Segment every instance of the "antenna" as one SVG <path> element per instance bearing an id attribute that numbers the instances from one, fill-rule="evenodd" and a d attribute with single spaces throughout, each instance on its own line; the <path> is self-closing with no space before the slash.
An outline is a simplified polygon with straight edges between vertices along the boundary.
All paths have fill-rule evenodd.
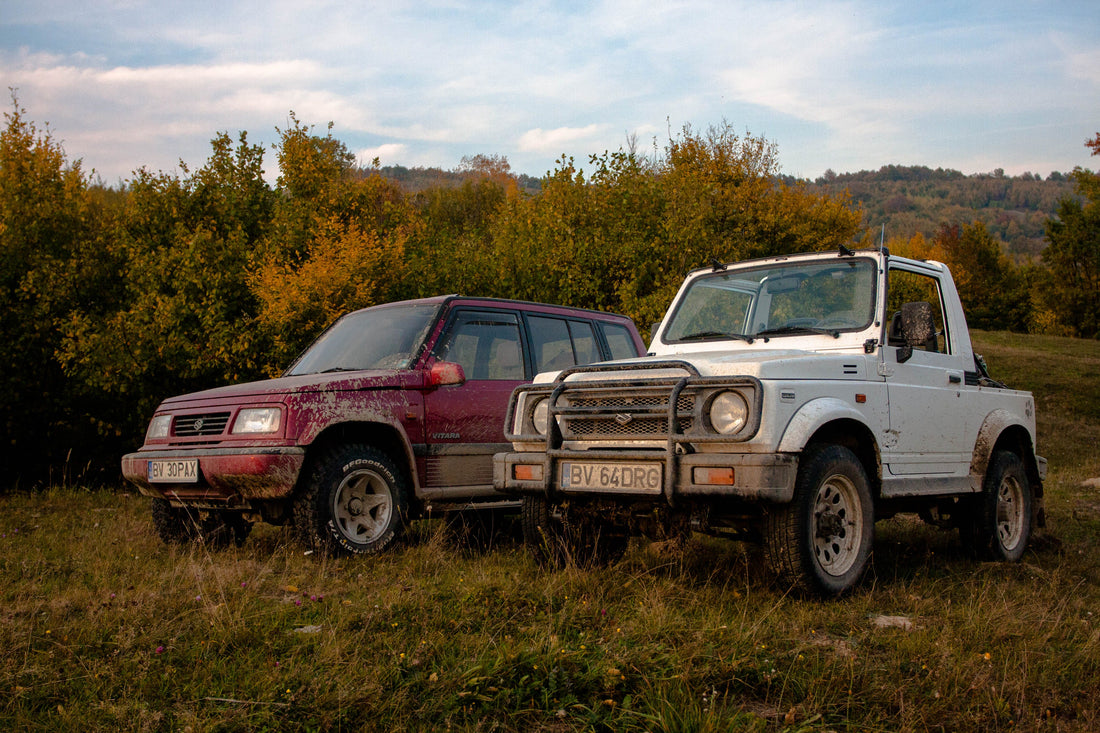
<path id="1" fill-rule="evenodd" d="M 879 249 L 880 255 L 884 249 L 885 225 L 883 222 L 880 237 L 880 244 Z"/>

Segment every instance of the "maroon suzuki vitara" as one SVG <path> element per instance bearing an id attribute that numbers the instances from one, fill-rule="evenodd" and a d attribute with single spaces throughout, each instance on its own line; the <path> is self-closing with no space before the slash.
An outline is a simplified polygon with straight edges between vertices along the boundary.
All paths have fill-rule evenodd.
<path id="1" fill-rule="evenodd" d="M 331 326 L 277 379 L 223 387 L 166 399 L 155 412 L 140 451 L 122 457 L 122 474 L 151 498 L 154 527 L 165 541 L 243 542 L 253 522 L 292 523 L 299 536 L 314 550 L 351 553 L 376 553 L 398 539 L 410 519 L 467 510 L 492 510 L 512 508 L 492 487 L 492 454 L 509 449 L 503 438 L 503 424 L 511 391 L 540 372 L 645 353 L 643 343 L 631 319 L 607 313 L 506 300 L 446 296 L 377 306 L 349 313 Z"/>

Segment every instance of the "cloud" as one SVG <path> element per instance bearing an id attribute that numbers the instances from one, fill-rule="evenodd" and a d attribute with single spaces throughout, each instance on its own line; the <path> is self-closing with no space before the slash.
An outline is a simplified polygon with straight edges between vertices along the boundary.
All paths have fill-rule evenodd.
<path id="1" fill-rule="evenodd" d="M 593 140 L 607 129 L 605 125 L 591 124 L 581 128 L 567 127 L 561 127 L 550 130 L 544 130 L 540 128 L 531 129 L 521 135 L 518 141 L 518 149 L 525 152 L 535 152 L 554 155 L 560 154 L 565 148 L 575 147 L 584 142 Z"/>
<path id="2" fill-rule="evenodd" d="M 359 164 L 365 166 L 369 165 L 376 157 L 382 166 L 401 164 L 409 159 L 408 145 L 403 144 L 389 143 L 378 146 L 360 149 L 356 153 L 356 158 Z"/>

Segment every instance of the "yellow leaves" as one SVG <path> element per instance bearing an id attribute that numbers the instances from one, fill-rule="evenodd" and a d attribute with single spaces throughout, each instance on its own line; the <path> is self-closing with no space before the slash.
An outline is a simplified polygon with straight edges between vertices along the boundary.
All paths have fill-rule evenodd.
<path id="1" fill-rule="evenodd" d="M 355 309 L 370 306 L 386 300 L 392 287 L 400 278 L 406 238 L 401 231 L 387 233 L 366 229 L 356 224 L 345 224 L 333 217 L 320 223 L 317 233 L 309 243 L 306 257 L 299 263 L 264 262 L 249 278 L 249 286 L 260 302 L 259 322 L 278 338 L 310 338 L 342 314 Z M 286 344 L 295 350 L 303 344 Z"/>

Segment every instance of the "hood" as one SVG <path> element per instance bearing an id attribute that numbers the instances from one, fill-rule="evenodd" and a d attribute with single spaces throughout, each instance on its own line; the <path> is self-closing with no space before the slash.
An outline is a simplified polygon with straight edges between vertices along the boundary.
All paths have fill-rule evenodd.
<path id="1" fill-rule="evenodd" d="M 320 392 L 351 391 L 386 389 L 401 389 L 420 386 L 424 381 L 421 372 L 406 370 L 366 370 L 362 371 L 300 375 L 224 386 L 168 398 L 162 404 L 162 408 L 177 408 L 186 403 L 199 402 L 223 402 L 235 404 L 246 401 L 270 402 L 284 395 Z"/>
<path id="2" fill-rule="evenodd" d="M 569 377 L 567 381 L 590 381 L 623 378 L 637 379 L 640 374 L 630 366 L 672 361 L 681 361 L 690 364 L 704 377 L 719 376 L 749 376 L 764 380 L 771 379 L 866 379 L 867 356 L 863 354 L 835 353 L 789 349 L 727 350 L 649 356 L 609 363 L 622 365 L 625 369 L 621 374 L 613 371 L 582 373 Z M 646 376 L 657 378 L 683 375 L 682 371 L 674 369 L 646 371 Z M 541 375 L 536 381 L 550 381 L 556 374 Z"/>

